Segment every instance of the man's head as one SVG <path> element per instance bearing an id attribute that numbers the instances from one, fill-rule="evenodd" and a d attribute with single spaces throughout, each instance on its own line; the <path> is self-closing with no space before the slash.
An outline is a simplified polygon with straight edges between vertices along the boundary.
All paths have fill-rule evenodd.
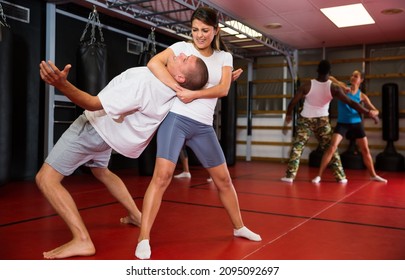
<path id="1" fill-rule="evenodd" d="M 331 64 L 326 60 L 321 60 L 318 65 L 317 71 L 319 75 L 325 76 L 330 74 L 331 70 Z"/>
<path id="2" fill-rule="evenodd" d="M 169 58 L 167 64 L 167 68 L 169 72 L 182 87 L 192 90 L 200 89 L 204 87 L 208 81 L 208 70 L 204 62 L 199 58 L 195 56 L 187 56 L 182 53 L 180 55 Z"/>

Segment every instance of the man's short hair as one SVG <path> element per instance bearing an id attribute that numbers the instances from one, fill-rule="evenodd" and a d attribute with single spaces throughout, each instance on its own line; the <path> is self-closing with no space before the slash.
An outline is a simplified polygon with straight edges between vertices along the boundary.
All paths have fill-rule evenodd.
<path id="1" fill-rule="evenodd" d="M 330 74 L 331 69 L 331 65 L 329 61 L 327 60 L 321 60 L 318 65 L 318 66 L 317 70 L 318 74 L 325 75 Z"/>
<path id="2" fill-rule="evenodd" d="M 187 73 L 184 73 L 185 77 L 185 82 L 181 84 L 181 86 L 190 90 L 197 90 L 202 88 L 207 84 L 208 80 L 208 70 L 206 65 L 202 59 L 197 57 L 196 61 L 195 66 L 192 70 Z"/>

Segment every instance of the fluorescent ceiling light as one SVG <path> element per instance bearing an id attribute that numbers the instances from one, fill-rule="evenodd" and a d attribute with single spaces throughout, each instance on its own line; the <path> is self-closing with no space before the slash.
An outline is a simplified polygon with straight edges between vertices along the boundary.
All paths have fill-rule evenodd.
<path id="1" fill-rule="evenodd" d="M 239 22 L 239 21 L 232 20 L 230 21 L 226 21 L 225 24 L 230 27 L 226 27 L 222 24 L 218 24 L 221 29 L 221 30 L 231 35 L 235 35 L 239 38 L 247 38 L 246 34 L 247 35 L 251 37 L 261 37 L 262 35 L 261 33 L 257 32 L 254 30 Z"/>
<path id="2" fill-rule="evenodd" d="M 374 24 L 375 22 L 367 11 L 362 4 L 355 4 L 349 5 L 334 7 L 326 8 L 321 9 L 322 13 L 324 13 L 336 26 L 340 28 L 354 26 L 365 25 L 370 24 Z"/>
<path id="3" fill-rule="evenodd" d="M 222 28 L 221 29 L 221 30 L 229 34 L 234 35 L 239 34 L 239 32 L 232 29 L 228 27 L 224 27 Z"/>

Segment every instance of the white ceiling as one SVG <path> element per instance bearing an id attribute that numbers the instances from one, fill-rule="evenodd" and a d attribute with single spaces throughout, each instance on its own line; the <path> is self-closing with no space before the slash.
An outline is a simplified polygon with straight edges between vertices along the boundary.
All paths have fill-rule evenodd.
<path id="1" fill-rule="evenodd" d="M 391 42 L 405 42 L 405 6 L 405 0 L 208 0 L 203 2 L 211 4 L 219 10 L 231 16 L 250 27 L 274 39 L 295 49 L 303 49 L 325 47 L 332 47 L 365 44 L 375 44 Z M 319 9 L 329 7 L 347 5 L 357 3 L 362 3 L 376 23 L 371 25 L 343 28 L 339 29 L 328 19 L 327 19 Z M 385 15 L 381 13 L 383 9 L 399 8 L 403 10 L 404 12 L 394 15 Z M 283 26 L 279 29 L 269 29 L 264 27 L 270 23 L 279 23 Z"/>

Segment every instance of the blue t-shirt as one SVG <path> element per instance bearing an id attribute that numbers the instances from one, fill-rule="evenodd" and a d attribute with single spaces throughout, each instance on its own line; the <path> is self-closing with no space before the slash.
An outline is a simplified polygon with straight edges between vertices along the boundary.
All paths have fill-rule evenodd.
<path id="1" fill-rule="evenodd" d="M 338 100 L 338 122 L 341 123 L 350 123 L 348 124 L 360 123 L 362 120 L 360 114 L 354 109 L 347 104 L 343 103 L 342 101 Z M 348 93 L 347 96 L 354 101 L 358 103 L 360 103 L 361 99 L 361 93 L 360 89 L 354 94 Z"/>

